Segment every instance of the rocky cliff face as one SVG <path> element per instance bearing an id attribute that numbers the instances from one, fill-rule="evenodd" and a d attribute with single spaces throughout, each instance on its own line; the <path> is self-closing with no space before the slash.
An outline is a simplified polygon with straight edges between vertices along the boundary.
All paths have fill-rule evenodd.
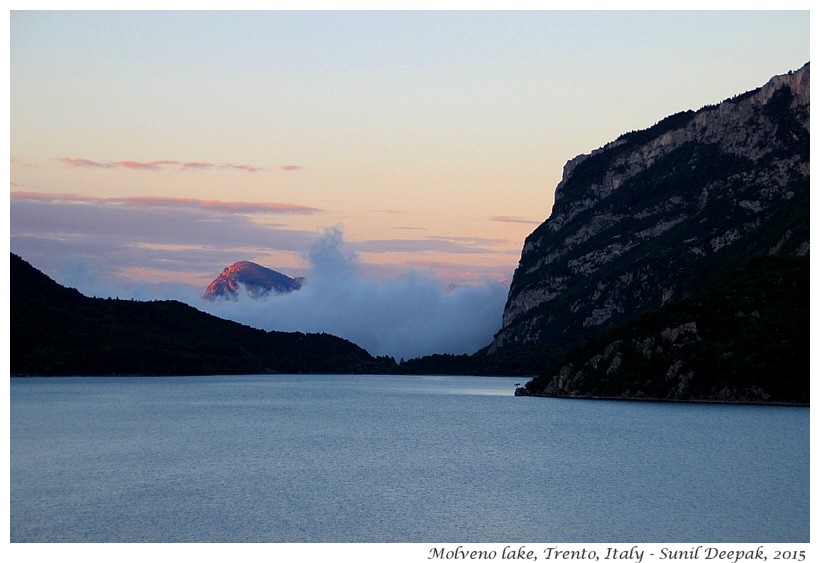
<path id="1" fill-rule="evenodd" d="M 239 261 L 225 268 L 220 275 L 213 280 L 206 289 L 203 299 L 209 300 L 226 299 L 238 299 L 240 285 L 244 287 L 250 296 L 257 299 L 263 299 L 272 292 L 280 294 L 298 290 L 302 284 L 302 278 L 291 278 L 274 270 L 262 266 L 253 262 L 245 261 Z"/>
<path id="2" fill-rule="evenodd" d="M 526 239 L 503 315 L 503 324 L 488 351 L 491 355 L 518 347 L 538 347 L 545 363 L 554 360 L 607 328 L 621 324 L 646 311 L 691 295 L 719 281 L 753 256 L 773 254 L 807 255 L 809 250 L 808 228 L 809 148 L 809 63 L 799 70 L 773 78 L 762 87 L 715 105 L 674 115 L 646 130 L 628 133 L 597 150 L 568 161 L 556 192 L 552 215 Z"/>
<path id="3" fill-rule="evenodd" d="M 655 310 L 588 342 L 564 358 L 558 366 L 529 382 L 525 388 L 530 394 L 566 397 L 593 397 L 687 401 L 720 401 L 758 403 L 810 404 L 810 362 L 809 257 L 758 257 L 718 285 L 695 296 Z"/>

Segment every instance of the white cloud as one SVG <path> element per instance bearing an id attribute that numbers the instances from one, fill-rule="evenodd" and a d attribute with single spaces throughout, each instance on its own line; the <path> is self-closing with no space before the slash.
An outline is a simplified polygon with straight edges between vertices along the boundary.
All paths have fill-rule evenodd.
<path id="1" fill-rule="evenodd" d="M 302 290 L 288 294 L 271 296 L 265 301 L 256 301 L 244 295 L 236 302 L 217 302 L 198 306 L 216 315 L 268 330 L 312 332 L 327 332 L 353 341 L 375 355 L 387 355 L 405 359 L 436 353 L 471 353 L 490 343 L 493 335 L 499 328 L 507 291 L 507 285 L 496 282 L 449 287 L 433 276 L 409 269 L 403 276 L 385 279 L 371 279 L 361 275 L 358 258 L 354 253 L 346 252 L 341 230 L 333 227 L 314 245 L 309 255 L 311 267 Z"/>

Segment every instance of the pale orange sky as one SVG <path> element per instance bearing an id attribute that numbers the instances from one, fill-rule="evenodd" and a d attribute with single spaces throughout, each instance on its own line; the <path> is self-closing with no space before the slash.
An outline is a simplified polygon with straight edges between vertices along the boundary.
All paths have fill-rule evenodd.
<path id="1" fill-rule="evenodd" d="M 808 12 L 47 12 L 11 13 L 11 135 L 12 247 L 56 276 L 67 259 L 81 260 L 110 276 L 161 278 L 172 276 L 200 283 L 234 260 L 251 259 L 298 274 L 306 265 L 292 232 L 301 232 L 306 243 L 328 227 L 341 226 L 346 240 L 367 264 L 398 269 L 409 263 L 430 267 L 443 279 L 511 278 L 525 236 L 548 216 L 564 162 L 633 129 L 646 127 L 669 114 L 716 102 L 764 83 L 770 76 L 800 67 L 809 57 Z M 169 213 L 161 198 L 256 204 L 253 215 L 238 204 L 234 213 L 201 206 L 185 210 L 229 229 L 233 220 L 269 233 L 271 243 L 222 246 L 220 227 L 196 242 L 168 233 L 128 231 L 144 256 L 127 265 L 107 265 L 99 249 L 89 251 L 71 241 L 96 235 L 116 243 L 93 219 L 53 232 L 35 216 L 43 207 L 59 205 L 63 215 L 81 206 L 118 208 L 119 220 L 140 222 L 144 213 Z M 213 250 L 197 267 L 174 270 L 174 253 L 189 253 L 191 243 Z M 155 198 L 126 216 L 124 198 Z M 16 192 L 72 195 L 37 199 Z M 53 255 L 32 239 L 47 240 Z M 290 206 L 312 210 L 292 213 Z"/>

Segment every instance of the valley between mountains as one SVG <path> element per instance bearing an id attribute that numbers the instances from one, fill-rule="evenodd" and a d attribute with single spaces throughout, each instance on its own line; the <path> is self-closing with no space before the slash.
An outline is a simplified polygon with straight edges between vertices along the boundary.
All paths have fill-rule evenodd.
<path id="1" fill-rule="evenodd" d="M 141 302 L 91 298 L 55 283 L 18 256 L 11 254 L 11 375 L 59 375 L 293 373 L 481 374 L 533 376 L 524 393 L 537 396 L 801 404 L 809 404 L 809 336 L 810 64 L 803 67 L 772 78 L 760 87 L 709 106 L 672 115 L 645 130 L 627 132 L 605 146 L 567 161 L 550 216 L 527 237 L 510 288 L 499 331 L 484 348 L 465 355 L 438 354 L 399 362 L 389 357 L 374 357 L 356 344 L 332 335 L 262 331 L 209 315 L 177 301 Z M 205 289 L 205 300 L 269 299 L 298 290 L 311 280 L 291 277 L 253 262 L 241 261 L 229 266 Z"/>

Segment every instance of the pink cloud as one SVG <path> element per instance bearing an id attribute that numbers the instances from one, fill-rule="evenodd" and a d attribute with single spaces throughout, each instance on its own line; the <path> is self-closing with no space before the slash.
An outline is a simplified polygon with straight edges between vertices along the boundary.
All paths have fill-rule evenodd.
<path id="1" fill-rule="evenodd" d="M 158 170 L 162 167 L 156 162 L 150 162 L 124 161 L 110 163 L 116 166 L 121 167 L 132 169 L 153 170 Z"/>
<path id="2" fill-rule="evenodd" d="M 285 203 L 263 202 L 231 202 L 215 200 L 206 200 L 190 198 L 172 198 L 164 197 L 144 196 L 132 198 L 120 198 L 120 202 L 140 206 L 163 207 L 178 207 L 199 208 L 224 213 L 245 213 L 249 214 L 266 213 L 304 214 L 312 214 L 322 211 L 313 207 Z"/>
<path id="3" fill-rule="evenodd" d="M 54 159 L 68 165 L 74 167 L 97 168 L 123 168 L 133 170 L 160 170 L 165 167 L 175 167 L 182 170 L 203 170 L 215 168 L 244 171 L 253 173 L 266 170 L 249 164 L 215 163 L 195 161 L 183 162 L 176 160 L 158 160 L 146 162 L 130 160 L 107 162 L 94 161 L 89 159 L 61 157 Z M 282 168 L 288 170 L 300 170 L 302 166 L 288 166 Z"/>
<path id="4" fill-rule="evenodd" d="M 11 191 L 10 196 L 12 201 L 21 201 L 25 200 L 30 201 L 57 202 L 90 202 L 88 198 L 74 194 L 60 193 L 45 193 L 22 191 Z"/>
<path id="5" fill-rule="evenodd" d="M 71 158 L 62 157 L 54 159 L 72 167 L 106 168 L 112 168 L 116 166 L 112 164 L 94 161 L 86 159 L 78 158 Z"/>
<path id="6" fill-rule="evenodd" d="M 298 171 L 303 170 L 303 166 L 299 165 L 283 165 L 285 166 L 281 166 L 281 169 L 285 171 Z"/>
<path id="7" fill-rule="evenodd" d="M 267 202 L 255 202 L 207 200 L 191 198 L 180 198 L 149 196 L 118 198 L 100 198 L 64 193 L 41 193 L 22 191 L 13 191 L 10 198 L 14 201 L 29 201 L 79 203 L 102 205 L 121 205 L 144 208 L 176 208 L 199 209 L 220 213 L 235 214 L 293 214 L 306 215 L 323 212 L 322 210 L 308 206 L 287 203 Z"/>
<path id="8" fill-rule="evenodd" d="M 213 164 L 204 162 L 187 162 L 182 164 L 182 168 L 187 170 L 188 169 L 205 169 L 213 167 Z"/>
<path id="9" fill-rule="evenodd" d="M 262 169 L 246 164 L 239 165 L 233 164 L 227 164 L 223 167 L 230 169 L 242 170 L 250 172 L 256 172 Z"/>

